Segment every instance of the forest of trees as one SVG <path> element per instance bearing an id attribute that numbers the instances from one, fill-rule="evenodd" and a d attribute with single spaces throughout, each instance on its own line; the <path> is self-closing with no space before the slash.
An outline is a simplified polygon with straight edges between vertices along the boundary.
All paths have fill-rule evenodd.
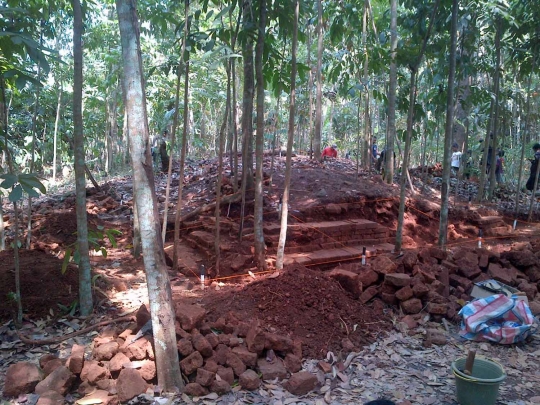
<path id="1" fill-rule="evenodd" d="M 51 189 L 74 169 L 77 184 L 80 253 L 87 251 L 84 202 L 85 172 L 99 178 L 126 171 L 131 164 L 141 234 L 156 236 L 142 242 L 151 302 L 170 300 L 155 198 L 150 149 L 153 139 L 168 129 L 173 159 L 180 160 L 181 172 L 187 158 L 220 157 L 220 171 L 226 158 L 235 176 L 242 172 L 242 188 L 255 189 L 255 257 L 260 267 L 264 267 L 264 242 L 262 234 L 262 157 L 264 149 L 288 146 L 289 158 L 292 150 L 310 153 L 318 160 L 325 145 L 336 143 L 342 155 L 347 151 L 365 168 L 369 168 L 372 139 L 376 137 L 380 149 L 395 150 L 397 166 L 389 152 L 384 180 L 394 182 L 394 168 L 443 163 L 440 244 L 444 246 L 448 205 L 451 145 L 455 142 L 464 154 L 471 150 L 475 159 L 472 177 L 479 177 L 479 198 L 492 199 L 496 183 L 492 169 L 488 183 L 485 173 L 489 148 L 506 150 L 506 182 L 515 188 L 523 186 L 532 144 L 540 138 L 540 10 L 536 0 L 482 1 L 437 0 L 431 1 L 364 0 L 322 1 L 275 0 L 154 2 L 150 1 L 82 2 L 9 0 L 0 4 L 0 109 L 3 187 L 10 190 L 15 210 L 24 190 L 31 198 L 44 189 L 34 173 Z M 161 305 L 151 307 L 155 338 L 168 342 L 172 308 Z M 159 377 L 166 389 L 182 383 L 174 380 L 175 356 L 165 350 L 157 356 Z M 81 297 L 88 296 L 89 267 L 81 260 Z M 406 176 L 402 176 L 400 223 L 403 217 Z M 81 312 L 91 312 L 92 302 L 81 298 Z M 240 151 L 244 170 L 237 170 Z M 399 227 L 396 248 L 401 247 Z"/>

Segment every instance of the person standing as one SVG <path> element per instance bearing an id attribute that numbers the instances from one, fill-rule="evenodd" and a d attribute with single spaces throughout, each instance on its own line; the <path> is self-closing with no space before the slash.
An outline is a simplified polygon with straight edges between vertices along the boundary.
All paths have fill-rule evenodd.
<path id="1" fill-rule="evenodd" d="M 534 152 L 534 159 L 530 159 L 531 164 L 530 175 L 528 180 L 526 184 L 526 189 L 530 191 L 533 191 L 536 175 L 538 166 L 540 159 L 540 143 L 535 143 L 532 148 Z"/>
<path id="2" fill-rule="evenodd" d="M 458 149 L 458 145 L 457 143 L 453 143 L 452 148 L 451 165 L 452 171 L 454 176 L 457 176 L 461 163 L 462 151 L 461 153 Z"/>

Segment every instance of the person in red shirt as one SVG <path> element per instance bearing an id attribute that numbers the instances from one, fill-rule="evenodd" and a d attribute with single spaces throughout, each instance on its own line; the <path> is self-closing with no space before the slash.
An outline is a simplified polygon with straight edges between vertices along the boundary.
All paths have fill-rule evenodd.
<path id="1" fill-rule="evenodd" d="M 337 158 L 337 147 L 334 143 L 333 145 L 326 147 L 323 151 L 321 155 L 321 158 L 324 160 L 327 156 L 333 158 Z"/>

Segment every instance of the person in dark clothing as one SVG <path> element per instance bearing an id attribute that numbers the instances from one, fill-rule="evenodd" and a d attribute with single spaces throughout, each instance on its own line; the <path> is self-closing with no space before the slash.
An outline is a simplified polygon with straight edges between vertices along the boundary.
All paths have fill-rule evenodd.
<path id="1" fill-rule="evenodd" d="M 540 143 L 535 143 L 532 148 L 534 152 L 534 159 L 530 159 L 531 164 L 530 175 L 528 180 L 526 184 L 526 189 L 530 191 L 533 191 L 534 187 L 535 179 L 539 162 L 540 160 Z"/>
<path id="2" fill-rule="evenodd" d="M 162 137 L 159 140 L 159 153 L 161 160 L 162 172 L 168 172 L 169 162 L 169 156 L 167 150 L 167 141 L 168 131 L 164 129 Z"/>

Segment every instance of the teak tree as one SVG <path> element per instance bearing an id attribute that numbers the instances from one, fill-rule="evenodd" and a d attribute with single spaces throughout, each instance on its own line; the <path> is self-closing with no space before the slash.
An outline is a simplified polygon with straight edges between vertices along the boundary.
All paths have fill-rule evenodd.
<path id="1" fill-rule="evenodd" d="M 126 93 L 126 105 L 129 135 L 129 141 L 133 170 L 133 183 L 140 229 L 143 254 L 150 306 L 158 382 L 165 392 L 172 392 L 183 387 L 179 364 L 178 352 L 176 347 L 175 316 L 172 300 L 171 286 L 169 280 L 159 226 L 160 222 L 154 185 L 153 168 L 149 142 L 149 135 L 141 56 L 139 25 L 135 0 L 117 0 L 116 4 L 121 38 L 124 74 L 124 86 Z"/>

